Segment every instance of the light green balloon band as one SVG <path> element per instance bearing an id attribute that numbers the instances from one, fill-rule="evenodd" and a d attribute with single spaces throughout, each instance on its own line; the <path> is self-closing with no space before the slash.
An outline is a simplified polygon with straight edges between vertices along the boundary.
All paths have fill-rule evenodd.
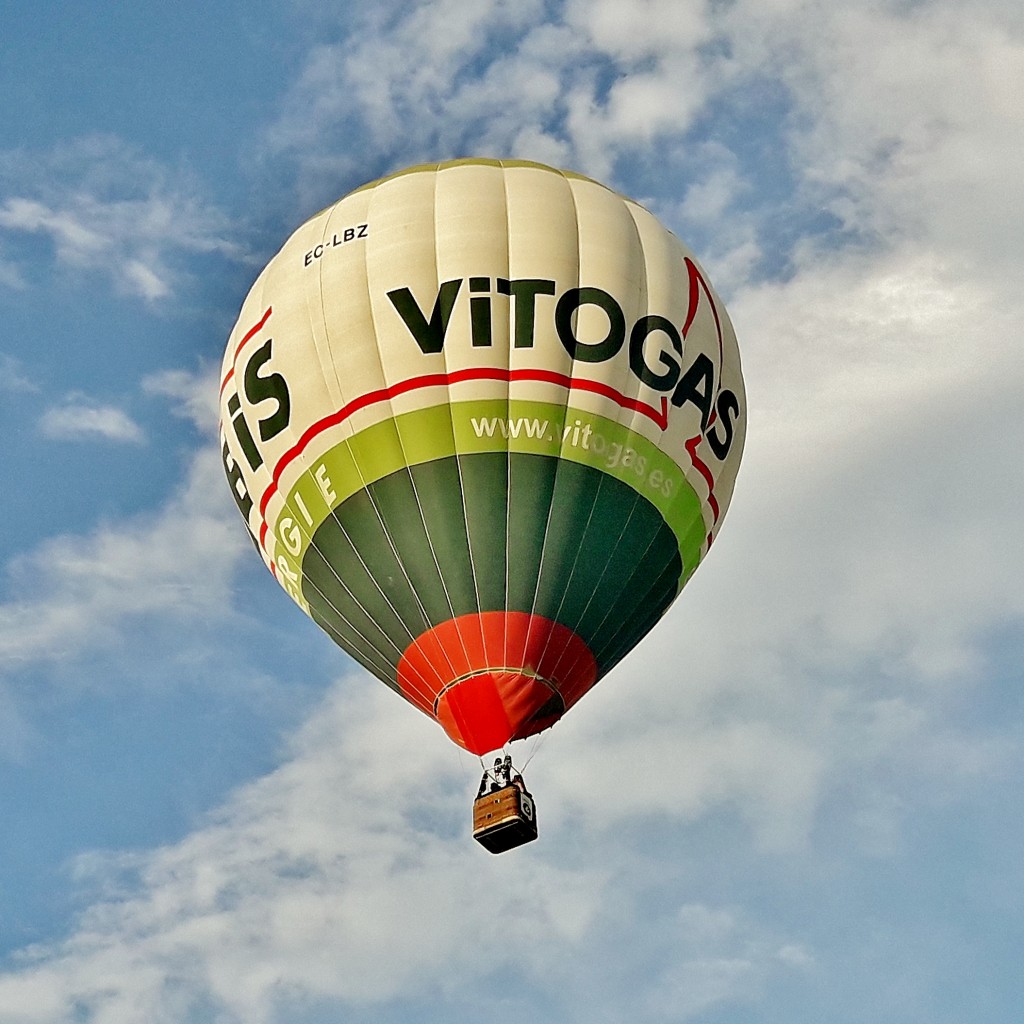
<path id="1" fill-rule="evenodd" d="M 595 468 L 621 481 L 656 507 L 675 536 L 684 568 L 679 584 L 680 590 L 698 565 L 707 530 L 698 496 L 678 466 L 648 439 L 613 420 L 564 405 L 530 401 L 495 399 L 444 404 L 390 418 L 336 444 L 314 460 L 302 459 L 306 468 L 288 493 L 273 525 L 277 544 L 275 557 L 284 562 L 285 574 L 297 573 L 313 534 L 335 507 L 366 486 L 406 467 L 456 455 L 505 451 L 558 457 Z M 461 500 L 453 494 L 453 514 L 461 514 Z M 286 587 L 295 597 L 296 581 Z"/>

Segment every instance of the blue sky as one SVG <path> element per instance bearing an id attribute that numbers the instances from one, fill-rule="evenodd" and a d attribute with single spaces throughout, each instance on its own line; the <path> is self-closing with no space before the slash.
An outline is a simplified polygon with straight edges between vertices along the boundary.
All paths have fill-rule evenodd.
<path id="1" fill-rule="evenodd" d="M 558 1022 L 1008 1022 L 1020 1020 L 1024 908 L 1021 667 L 1024 642 L 1021 323 L 1024 18 L 1016 1 L 757 0 L 450 0 L 337 4 L 220 1 L 167 7 L 7 5 L 0 48 L 0 477 L 5 503 L 0 563 L 0 1013 L 3 1024 L 291 1024 L 478 1020 Z M 750 406 L 748 445 L 730 518 L 711 555 L 663 624 L 542 743 L 528 773 L 540 807 L 542 841 L 502 858 L 488 858 L 468 839 L 466 815 L 478 768 L 433 726 L 347 660 L 297 611 L 254 555 L 223 481 L 215 444 L 215 375 L 228 331 L 257 271 L 299 222 L 360 183 L 412 163 L 468 155 L 532 158 L 587 173 L 644 202 L 697 251 L 727 302 L 740 339 Z"/>

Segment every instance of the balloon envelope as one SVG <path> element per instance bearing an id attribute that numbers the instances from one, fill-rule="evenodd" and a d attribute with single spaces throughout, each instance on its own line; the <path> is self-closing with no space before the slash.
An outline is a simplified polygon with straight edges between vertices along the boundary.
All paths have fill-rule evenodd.
<path id="1" fill-rule="evenodd" d="M 746 407 L 735 336 L 726 311 L 691 253 L 644 208 L 586 177 L 522 161 L 465 160 L 410 169 L 354 191 L 301 226 L 260 275 L 246 299 L 226 349 L 221 384 L 221 447 L 230 487 L 262 557 L 286 591 L 345 651 L 406 699 L 439 721 L 453 741 L 478 754 L 551 726 L 649 631 L 681 591 L 714 540 L 730 500 L 743 445 Z"/>

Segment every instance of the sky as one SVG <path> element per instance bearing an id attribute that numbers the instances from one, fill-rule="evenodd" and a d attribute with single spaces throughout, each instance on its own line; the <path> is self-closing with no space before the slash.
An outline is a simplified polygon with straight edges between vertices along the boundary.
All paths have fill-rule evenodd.
<path id="1" fill-rule="evenodd" d="M 430 1024 L 436 1022 L 787 1024 L 1019 1022 L 1024 1002 L 1024 699 L 1023 412 L 1024 10 L 1017 0 L 365 0 L 185 0 L 175 5 L 8 3 L 0 18 L 0 494 L 0 1020 L 5 1024 Z M 730 515 L 706 563 L 657 629 L 528 754 L 542 838 L 495 858 L 471 842 L 468 817 L 480 765 L 333 646 L 278 588 L 253 551 L 224 481 L 216 445 L 216 384 L 222 349 L 250 283 L 295 227 L 354 187 L 410 164 L 471 155 L 533 159 L 585 173 L 642 202 L 697 253 L 727 304 L 740 341 L 749 404 L 748 440 Z"/>

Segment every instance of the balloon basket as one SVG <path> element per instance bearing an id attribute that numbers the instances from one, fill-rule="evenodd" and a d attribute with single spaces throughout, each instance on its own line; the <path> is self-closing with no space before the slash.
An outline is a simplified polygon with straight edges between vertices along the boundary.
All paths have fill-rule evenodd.
<path id="1" fill-rule="evenodd" d="M 492 854 L 501 853 L 537 839 L 538 835 L 535 805 L 531 796 L 517 785 L 511 784 L 477 797 L 473 807 L 473 838 Z"/>

